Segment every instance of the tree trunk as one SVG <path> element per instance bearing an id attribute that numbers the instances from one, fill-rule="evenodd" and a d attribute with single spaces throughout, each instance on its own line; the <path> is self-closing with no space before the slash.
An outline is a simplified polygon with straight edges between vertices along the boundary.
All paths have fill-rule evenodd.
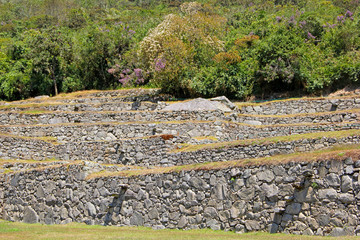
<path id="1" fill-rule="evenodd" d="M 55 96 L 58 95 L 58 91 L 56 79 L 55 75 L 54 62 L 53 65 L 51 68 L 51 77 L 53 81 L 54 84 Z"/>

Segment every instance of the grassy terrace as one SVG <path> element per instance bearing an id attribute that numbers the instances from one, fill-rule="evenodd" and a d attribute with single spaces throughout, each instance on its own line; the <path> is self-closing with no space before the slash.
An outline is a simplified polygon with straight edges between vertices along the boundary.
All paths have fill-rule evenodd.
<path id="1" fill-rule="evenodd" d="M 114 93 L 118 93 L 118 97 L 140 96 L 149 92 L 153 90 L 160 90 L 156 88 L 122 88 L 124 89 L 114 90 L 106 90 L 108 91 L 100 90 L 90 90 L 80 91 L 69 93 L 61 93 L 56 96 L 47 98 L 40 99 L 32 98 L 27 99 L 18 101 L 14 101 L 15 104 L 16 102 L 21 103 L 31 101 L 44 102 L 54 100 L 63 99 L 67 99 L 88 98 L 88 97 L 95 98 L 112 98 L 110 97 L 96 97 L 96 94 L 100 94 L 100 93 L 104 94 L 109 93 L 109 94 Z M 143 91 L 145 92 L 139 94 L 139 91 Z"/>
<path id="2" fill-rule="evenodd" d="M 2 175 L 0 172 L 0 176 L 5 174 L 12 173 L 28 172 L 35 171 L 42 171 L 48 169 L 55 169 L 61 167 L 68 167 L 72 165 L 83 165 L 85 161 L 77 160 L 70 162 L 58 160 L 53 160 L 49 159 L 51 160 L 37 161 L 40 163 L 44 162 L 45 163 L 55 163 L 57 164 L 39 166 L 22 170 L 16 171 L 8 170 L 2 173 Z M 22 160 L 9 160 L 12 161 L 14 164 Z M 33 162 L 35 161 L 33 160 L 24 160 L 26 161 Z"/>
<path id="3" fill-rule="evenodd" d="M 352 136 L 356 136 L 360 135 L 360 130 L 356 129 L 350 130 L 335 131 L 325 132 L 320 132 L 301 134 L 273 137 L 267 138 L 253 139 L 239 140 L 227 142 L 223 142 L 207 144 L 192 145 L 190 144 L 180 144 L 178 149 L 172 150 L 173 153 L 182 152 L 190 152 L 208 149 L 212 149 L 227 148 L 236 146 L 247 145 L 254 145 L 267 144 L 279 142 L 284 142 L 295 141 L 305 139 L 320 139 L 324 137 L 329 138 L 342 138 Z"/>
<path id="4" fill-rule="evenodd" d="M 69 167 L 73 165 L 84 165 L 85 161 L 82 160 L 74 160 L 66 161 L 53 158 L 54 159 L 38 160 L 33 160 L 11 159 L 0 159 L 0 170 L 5 170 L 4 172 L 0 172 L 0 176 L 4 174 L 13 173 L 25 172 L 34 171 L 42 171 L 46 169 L 52 169 L 62 167 Z M 93 162 L 101 166 L 106 167 L 123 167 L 130 168 L 133 170 L 137 170 L 139 171 L 148 169 L 146 167 L 136 166 L 132 166 L 120 164 L 113 164 L 101 163 Z M 32 167 L 28 167 L 30 168 L 14 171 L 8 168 L 3 167 L 9 164 L 15 165 L 20 164 L 24 164 L 35 165 Z M 90 161 L 86 161 L 87 162 L 92 162 Z M 100 172 L 104 172 L 106 171 L 102 171 Z"/>
<path id="5" fill-rule="evenodd" d="M 26 239 L 30 240 L 47 239 L 83 239 L 87 240 L 96 239 L 133 239 L 186 240 L 195 240 L 226 239 L 247 240 L 264 240 L 262 239 L 274 240 L 325 239 L 334 239 L 347 240 L 358 239 L 357 237 L 348 237 L 350 236 L 333 238 L 329 237 L 303 236 L 283 234 L 271 234 L 259 232 L 255 233 L 237 234 L 233 232 L 215 231 L 207 229 L 197 230 L 189 230 L 185 231 L 181 230 L 153 230 L 149 228 L 141 227 L 132 227 L 90 226 L 78 223 L 73 223 L 65 225 L 52 225 L 30 224 L 2 221 L 0 219 L 0 239 L 13 240 L 19 240 Z"/>
<path id="6" fill-rule="evenodd" d="M 64 164 L 66 164 L 61 160 L 55 159 L 49 159 L 38 161 L 40 160 L 31 160 L 11 159 L 0 159 L 0 170 L 3 170 L 2 173 L 2 174 L 11 173 L 15 172 L 8 167 L 4 167 L 10 165 L 27 164 L 32 166 L 34 167 L 28 168 L 26 169 L 28 170 L 32 170 L 39 169 L 39 165 L 42 167 L 54 166 L 57 162 L 58 164 L 55 166 L 61 166 Z M 0 174 L 1 176 L 1 172 Z"/>
<path id="7" fill-rule="evenodd" d="M 311 162 L 331 160 L 343 160 L 350 157 L 354 159 L 360 159 L 360 144 L 356 144 L 352 145 L 340 145 L 327 149 L 304 153 L 297 153 L 281 155 L 278 155 L 270 157 L 237 160 L 217 162 L 211 162 L 178 166 L 150 168 L 146 169 L 127 170 L 119 172 L 114 172 L 104 171 L 93 173 L 87 176 L 87 179 L 90 179 L 102 177 L 109 177 L 118 176 L 127 177 L 154 174 L 162 174 L 174 172 L 198 170 L 216 170 L 237 167 L 255 166 L 264 165 L 272 165 L 283 164 L 291 162 Z"/>
<path id="8" fill-rule="evenodd" d="M 80 104 L 84 105 L 88 105 L 96 107 L 99 106 L 107 104 L 119 104 L 118 102 L 114 102 L 96 103 L 76 103 L 56 102 L 50 102 L 46 103 L 40 102 L 42 103 L 36 103 L 18 104 L 0 105 L 0 110 L 6 110 L 14 108 L 26 109 L 27 108 L 41 108 L 53 106 L 75 106 Z M 131 104 L 134 102 L 123 102 L 121 103 L 127 104 Z M 145 101 L 141 103 L 152 103 L 150 102 Z"/>

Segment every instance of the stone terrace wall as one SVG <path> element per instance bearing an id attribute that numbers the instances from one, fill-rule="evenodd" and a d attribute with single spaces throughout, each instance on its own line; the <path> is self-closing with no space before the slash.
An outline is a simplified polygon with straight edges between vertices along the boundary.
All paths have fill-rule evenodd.
<path id="1" fill-rule="evenodd" d="M 60 160 L 85 160 L 103 163 L 137 164 L 140 165 L 145 166 L 152 163 L 160 162 L 160 154 L 164 155 L 177 144 L 184 143 L 184 139 L 180 137 L 165 140 L 160 136 L 152 138 L 142 139 L 131 139 L 111 141 L 97 141 L 75 142 L 71 142 L 63 144 L 54 144 L 40 140 L 32 139 L 27 139 L 5 136 L 0 136 L 0 159 L 20 159 L 41 160 L 52 159 L 54 158 Z M 143 162 L 146 157 L 147 161 Z"/>
<path id="2" fill-rule="evenodd" d="M 242 107 L 240 110 L 241 113 L 246 114 L 279 115 L 291 114 L 304 113 L 311 113 L 332 111 L 349 109 L 360 108 L 360 98 L 356 97 L 351 98 L 333 99 L 318 99 L 320 100 L 312 99 L 286 100 L 287 101 L 272 101 L 268 103 L 258 104 Z"/>
<path id="3" fill-rule="evenodd" d="M 0 133 L 6 133 L 19 136 L 40 137 L 56 137 L 59 142 L 70 141 L 74 142 L 83 141 L 116 140 L 118 139 L 151 136 L 157 134 L 170 134 L 187 138 L 206 136 L 216 137 L 218 141 L 227 141 L 254 138 L 260 138 L 317 132 L 341 130 L 356 129 L 360 129 L 360 123 L 333 123 L 305 125 L 264 126 L 260 127 L 244 125 L 230 122 L 215 121 L 213 122 L 188 122 L 168 123 L 164 122 L 160 123 L 128 123 L 120 124 L 114 123 L 88 124 L 60 125 L 62 124 L 48 125 L 29 125 L 7 126 L 0 126 Z M 207 141 L 203 139 L 201 142 Z"/>
<path id="4" fill-rule="evenodd" d="M 65 167 L 3 175 L 0 184 L 0 213 L 5 220 L 55 224 L 74 222 L 85 222 L 89 224 L 150 226 L 156 229 L 169 228 L 191 229 L 202 228 L 233 230 L 240 232 L 255 231 L 266 231 L 313 235 L 330 235 L 334 236 L 359 234 L 359 194 L 360 190 L 359 177 L 360 160 L 348 158 L 344 161 L 335 161 L 291 163 L 273 166 L 256 166 L 219 170 L 205 170 L 138 176 L 128 178 L 118 177 L 101 178 L 85 181 L 84 165 L 72 165 Z"/>
<path id="5" fill-rule="evenodd" d="M 209 162 L 235 160 L 249 158 L 272 156 L 276 154 L 287 154 L 297 152 L 305 152 L 324 148 L 339 144 L 355 144 L 360 143 L 360 136 L 351 136 L 337 139 L 333 138 L 307 139 L 293 141 L 270 143 L 249 144 L 220 148 L 205 149 L 191 152 L 185 152 L 171 153 L 170 150 L 174 149 L 177 144 L 186 142 L 187 138 L 175 137 L 166 141 L 161 137 L 150 138 L 146 139 L 134 139 L 106 141 L 72 142 L 56 145 L 38 140 L 17 138 L 0 136 L 0 158 L 7 159 L 27 159 L 42 160 L 54 158 L 61 160 L 86 160 L 104 163 L 110 163 L 129 164 L 141 166 L 169 166 L 191 164 Z"/>
<path id="6" fill-rule="evenodd" d="M 5 112 L 9 111 L 9 110 L 13 112 L 18 111 L 29 111 L 33 110 L 42 111 L 83 111 L 120 111 L 141 110 L 152 111 L 157 108 L 157 104 L 150 102 L 109 102 L 105 103 L 88 103 L 66 104 L 58 104 L 40 105 L 38 106 L 34 105 L 30 107 L 23 106 L 19 105 L 8 108 L 0 108 L 0 112 Z"/>
<path id="7" fill-rule="evenodd" d="M 312 115 L 299 115 L 291 116 L 273 117 L 269 117 L 245 115 L 238 115 L 235 121 L 249 124 L 254 125 L 263 125 L 286 124 L 315 123 L 330 123 L 347 122 L 354 121 L 354 122 L 359 120 L 359 112 L 334 112 L 332 113 L 328 113 Z"/>
<path id="8" fill-rule="evenodd" d="M 223 112 L 219 111 L 181 111 L 177 112 L 167 111 L 125 111 L 123 112 L 61 112 L 33 114 L 26 114 L 10 112 L 0 114 L 0 121 L 3 125 L 28 124 L 47 124 L 70 123 L 81 123 L 110 122 L 125 122 L 134 121 L 138 122 L 143 121 L 164 121 L 195 120 L 199 121 L 216 120 L 226 120 L 231 119 L 225 116 Z"/>
<path id="9" fill-rule="evenodd" d="M 3 125 L 26 124 L 47 124 L 70 123 L 85 123 L 104 122 L 155 121 L 189 121 L 193 120 L 200 121 L 209 121 L 220 120 L 231 121 L 253 125 L 266 125 L 300 123 L 334 123 L 358 121 L 359 112 L 337 112 L 303 116 L 305 115 L 298 115 L 286 117 L 268 117 L 245 115 L 238 115 L 234 113 L 227 115 L 220 111 L 124 111 L 122 112 L 50 112 L 34 114 L 26 113 L 8 112 L 0 113 L 0 121 Z"/>

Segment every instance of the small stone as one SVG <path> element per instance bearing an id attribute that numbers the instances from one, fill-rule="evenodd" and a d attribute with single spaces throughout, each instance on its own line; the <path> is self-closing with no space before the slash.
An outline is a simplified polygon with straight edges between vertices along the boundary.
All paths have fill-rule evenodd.
<path id="1" fill-rule="evenodd" d="M 341 194 L 339 196 L 339 200 L 343 203 L 347 204 L 351 203 L 355 201 L 355 199 L 353 195 L 346 193 Z"/>
<path id="2" fill-rule="evenodd" d="M 344 175 L 343 177 L 342 175 L 341 182 L 341 191 L 345 193 L 351 190 L 352 190 L 352 178 L 350 176 Z"/>
<path id="3" fill-rule="evenodd" d="M 254 120 L 245 120 L 244 122 L 245 124 L 254 125 L 262 125 L 262 122 Z"/>
<path id="4" fill-rule="evenodd" d="M 45 192 L 44 188 L 40 185 L 37 189 L 36 194 L 37 198 L 45 198 Z"/>
<path id="5" fill-rule="evenodd" d="M 303 235 L 307 235 L 311 236 L 315 234 L 314 233 L 311 229 L 312 228 L 308 228 L 303 231 Z"/>
<path id="6" fill-rule="evenodd" d="M 268 199 L 272 199 L 276 197 L 277 197 L 277 196 L 279 192 L 279 191 L 278 187 L 274 184 L 269 185 L 265 183 L 261 186 L 261 188 L 265 193 L 266 197 L 270 198 Z"/>
<path id="7" fill-rule="evenodd" d="M 286 213 L 290 214 L 295 215 L 299 214 L 301 210 L 301 204 L 299 203 L 293 203 L 289 205 L 288 205 L 286 209 Z"/>
<path id="8" fill-rule="evenodd" d="M 328 182 L 330 186 L 339 186 L 340 184 L 340 180 L 339 175 L 334 173 L 331 173 L 327 175 L 325 179 L 326 179 L 327 183 Z"/>
<path id="9" fill-rule="evenodd" d="M 28 223 L 38 223 L 39 219 L 37 213 L 30 207 L 26 207 L 24 211 L 24 213 L 23 222 Z"/>
<path id="10" fill-rule="evenodd" d="M 235 227 L 235 232 L 238 233 L 244 233 L 245 231 L 245 226 L 240 224 L 237 224 Z"/>
<path id="11" fill-rule="evenodd" d="M 188 222 L 185 216 L 181 216 L 178 223 L 177 227 L 181 229 L 182 229 L 186 226 Z"/>
<path id="12" fill-rule="evenodd" d="M 215 208 L 213 207 L 206 207 L 204 211 L 204 217 L 207 218 L 211 218 L 213 219 L 218 217 L 218 214 Z"/>
<path id="13" fill-rule="evenodd" d="M 330 216 L 327 214 L 320 214 L 317 218 L 317 220 L 320 226 L 327 226 L 330 222 Z"/>
<path id="14" fill-rule="evenodd" d="M 159 218 L 159 214 L 156 208 L 154 208 L 150 210 L 148 216 L 149 214 L 149 218 L 152 219 L 158 219 Z"/>
<path id="15" fill-rule="evenodd" d="M 152 226 L 152 229 L 155 230 L 160 230 L 165 229 L 165 226 L 161 225 L 156 225 Z"/>
<path id="16" fill-rule="evenodd" d="M 144 220 L 142 215 L 138 212 L 134 212 L 132 216 L 130 218 L 130 225 L 139 226 L 143 226 L 144 224 Z"/>
<path id="17" fill-rule="evenodd" d="M 273 175 L 272 171 L 267 170 L 265 171 L 259 172 L 257 175 L 258 180 L 263 181 L 265 181 L 269 183 L 274 179 L 274 173 Z"/>
<path id="18" fill-rule="evenodd" d="M 307 227 L 307 225 L 302 222 L 298 221 L 295 221 L 294 224 L 295 228 L 300 231 L 304 231 Z"/>
<path id="19" fill-rule="evenodd" d="M 86 210 L 87 210 L 89 215 L 91 216 L 95 216 L 96 214 L 96 209 L 94 205 L 92 203 L 88 202 L 86 204 Z"/>
<path id="20" fill-rule="evenodd" d="M 319 199 L 329 199 L 333 200 L 337 198 L 337 193 L 335 189 L 329 188 L 331 189 L 321 189 L 318 191 L 318 195 Z"/>
<path id="21" fill-rule="evenodd" d="M 219 223 L 219 222 L 214 219 L 211 219 L 211 220 L 207 222 L 207 226 L 211 228 L 213 230 L 220 230 L 221 228 L 220 224 Z"/>
<path id="22" fill-rule="evenodd" d="M 346 231 L 342 228 L 338 227 L 336 227 L 331 231 L 330 235 L 333 237 L 347 236 L 345 235 L 347 235 Z"/>
<path id="23" fill-rule="evenodd" d="M 245 226 L 248 231 L 251 231 L 260 230 L 260 225 L 257 221 L 253 220 L 246 220 L 245 222 Z"/>

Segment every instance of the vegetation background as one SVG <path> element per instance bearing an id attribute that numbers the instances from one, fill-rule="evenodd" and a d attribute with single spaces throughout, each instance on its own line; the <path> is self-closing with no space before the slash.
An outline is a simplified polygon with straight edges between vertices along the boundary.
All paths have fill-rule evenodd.
<path id="1" fill-rule="evenodd" d="M 7 100 L 21 99 L 38 95 L 54 95 L 58 93 L 89 89 L 110 89 L 143 85 L 162 88 L 164 92 L 185 97 L 225 95 L 232 98 L 246 99 L 253 95 L 262 96 L 275 92 L 292 91 L 309 94 L 320 94 L 352 84 L 357 84 L 360 76 L 360 7 L 359 0 L 223 0 L 199 0 L 195 2 L 187 2 L 180 0 L 0 0 L 0 99 Z"/>

